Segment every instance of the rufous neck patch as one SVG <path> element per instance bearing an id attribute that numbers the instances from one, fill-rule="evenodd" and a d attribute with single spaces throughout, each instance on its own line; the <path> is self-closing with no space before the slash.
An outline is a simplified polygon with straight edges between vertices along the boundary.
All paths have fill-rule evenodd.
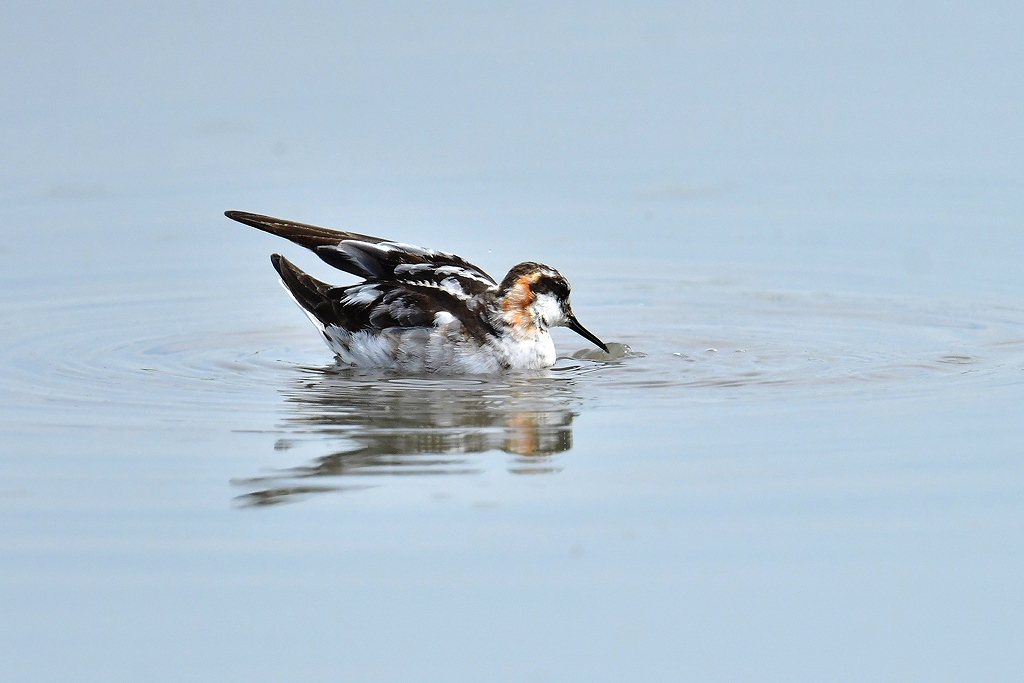
<path id="1" fill-rule="evenodd" d="M 506 321 L 514 328 L 525 330 L 532 329 L 535 325 L 529 309 L 536 299 L 531 287 L 540 277 L 539 272 L 520 276 L 502 300 L 501 305 Z"/>

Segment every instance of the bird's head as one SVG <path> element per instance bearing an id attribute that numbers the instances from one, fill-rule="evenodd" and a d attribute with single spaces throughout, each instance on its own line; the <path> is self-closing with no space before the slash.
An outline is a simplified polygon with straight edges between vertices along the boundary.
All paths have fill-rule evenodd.
<path id="1" fill-rule="evenodd" d="M 564 326 L 579 334 L 608 353 L 608 348 L 601 340 L 582 326 L 573 314 L 569 298 L 570 288 L 568 281 L 556 270 L 548 266 L 532 262 L 524 262 L 513 267 L 499 285 L 497 296 L 503 321 L 515 330 L 525 332 L 535 329 L 546 330 L 552 327 Z"/>

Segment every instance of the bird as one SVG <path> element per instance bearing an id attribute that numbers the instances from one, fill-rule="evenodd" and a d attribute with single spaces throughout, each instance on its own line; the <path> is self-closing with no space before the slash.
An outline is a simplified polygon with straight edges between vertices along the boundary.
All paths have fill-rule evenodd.
<path id="1" fill-rule="evenodd" d="M 309 249 L 329 265 L 363 279 L 361 283 L 337 287 L 310 276 L 278 253 L 270 257 L 284 288 L 314 324 L 340 364 L 363 368 L 378 368 L 411 373 L 491 374 L 509 370 L 539 370 L 554 365 L 557 356 L 549 329 L 566 326 L 608 353 L 608 346 L 579 323 L 570 304 L 570 286 L 566 278 L 551 266 L 529 261 L 514 265 L 500 282 L 458 255 L 352 232 L 336 230 L 232 209 L 224 214 L 235 221 L 284 238 Z"/>

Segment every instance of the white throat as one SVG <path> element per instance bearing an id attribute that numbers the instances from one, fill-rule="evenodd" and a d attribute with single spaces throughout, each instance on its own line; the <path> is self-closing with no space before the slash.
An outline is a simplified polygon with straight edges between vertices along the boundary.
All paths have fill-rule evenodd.
<path id="1" fill-rule="evenodd" d="M 566 319 L 565 312 L 563 307 L 556 297 L 550 294 L 545 293 L 543 294 L 538 294 L 530 307 L 531 313 L 537 326 L 544 330 L 565 324 Z"/>

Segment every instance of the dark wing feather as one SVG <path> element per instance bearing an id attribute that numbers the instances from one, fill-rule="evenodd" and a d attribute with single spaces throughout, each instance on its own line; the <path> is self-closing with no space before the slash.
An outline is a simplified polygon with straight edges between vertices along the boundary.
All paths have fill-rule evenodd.
<path id="1" fill-rule="evenodd" d="M 345 241 L 337 245 L 325 245 L 317 248 L 316 253 L 327 263 L 337 268 L 364 278 L 382 278 L 385 274 L 385 270 L 367 249 L 373 245 L 364 242 L 352 241 Z"/>
<path id="2" fill-rule="evenodd" d="M 365 329 L 382 330 L 394 328 L 430 327 L 435 325 L 435 314 L 445 311 L 458 319 L 467 333 L 483 342 L 497 332 L 474 310 L 479 301 L 471 302 L 431 285 L 420 285 L 396 281 L 370 281 L 346 287 L 333 287 L 306 274 L 282 256 L 274 254 L 272 261 L 286 287 L 300 305 L 326 326 L 336 326 L 354 332 Z"/>
<path id="3" fill-rule="evenodd" d="M 373 244 L 385 241 L 384 239 L 352 232 L 340 231 L 252 213 L 231 210 L 224 213 L 226 217 L 239 222 L 286 239 L 312 250 L 325 245 L 337 245 L 346 240 L 356 240 Z"/>
<path id="4" fill-rule="evenodd" d="M 418 283 L 444 287 L 453 292 L 460 290 L 467 296 L 477 295 L 495 287 L 496 283 L 485 271 L 454 254 L 427 249 L 351 232 L 339 231 L 277 218 L 237 211 L 226 211 L 225 215 L 234 220 L 284 238 L 314 251 L 327 263 L 346 272 L 368 279 Z"/>
<path id="5" fill-rule="evenodd" d="M 424 284 L 445 288 L 449 291 L 467 297 L 477 295 L 496 288 L 496 282 L 483 270 L 454 254 L 388 241 L 370 243 L 354 240 L 347 240 L 338 245 L 327 245 L 316 248 L 317 254 L 326 262 L 338 268 L 368 279 L 391 280 L 413 284 Z"/>

